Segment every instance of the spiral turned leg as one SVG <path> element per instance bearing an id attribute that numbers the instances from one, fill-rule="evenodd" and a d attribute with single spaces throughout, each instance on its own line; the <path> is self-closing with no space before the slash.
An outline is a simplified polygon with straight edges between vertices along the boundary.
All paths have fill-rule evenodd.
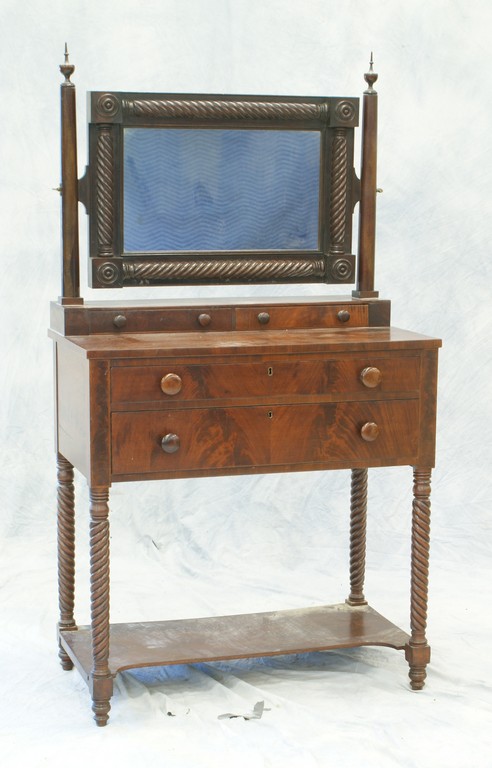
<path id="1" fill-rule="evenodd" d="M 409 675 L 412 689 L 419 690 L 423 688 L 426 675 L 426 666 L 430 660 L 430 648 L 427 643 L 426 636 L 429 559 L 430 525 L 430 492 L 431 470 L 424 468 L 414 468 L 414 476 L 412 518 L 411 616 L 411 637 L 406 650 L 406 657 L 410 667 Z"/>
<path id="2" fill-rule="evenodd" d="M 363 592 L 365 572 L 366 532 L 367 504 L 367 480 L 368 474 L 367 469 L 353 469 L 351 474 L 350 535 L 350 593 L 347 603 L 351 605 L 367 605 Z"/>
<path id="3" fill-rule="evenodd" d="M 57 478 L 58 482 L 57 497 L 57 538 L 58 560 L 58 584 L 60 620 L 58 626 L 60 633 L 68 629 L 73 630 L 77 628 L 74 618 L 75 560 L 75 523 L 73 471 L 73 466 L 59 453 L 57 459 Z M 62 645 L 59 642 L 59 656 L 63 670 L 70 670 L 74 665 Z"/>
<path id="4" fill-rule="evenodd" d="M 109 658 L 110 626 L 109 621 L 109 527 L 108 488 L 92 488 L 90 492 L 91 500 L 90 544 L 91 558 L 91 613 L 93 666 L 91 674 L 91 690 L 93 701 L 94 718 L 98 726 L 105 726 L 108 720 L 112 690 L 112 677 L 108 666 Z"/>

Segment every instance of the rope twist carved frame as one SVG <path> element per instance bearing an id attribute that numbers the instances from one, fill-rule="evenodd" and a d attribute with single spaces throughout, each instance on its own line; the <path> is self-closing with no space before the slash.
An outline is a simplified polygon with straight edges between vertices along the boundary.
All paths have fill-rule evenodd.
<path id="1" fill-rule="evenodd" d="M 126 285 L 142 285 L 203 282 L 308 282 L 351 283 L 355 272 L 355 259 L 349 252 L 351 233 L 349 222 L 353 200 L 352 154 L 353 150 L 353 130 L 358 118 L 358 103 L 356 99 L 278 99 L 256 97 L 250 98 L 180 97 L 140 94 L 94 93 L 91 98 L 93 119 L 91 130 L 95 131 L 91 202 L 91 278 L 93 287 L 120 287 Z M 232 129 L 249 126 L 293 130 L 320 130 L 322 138 L 322 168 L 329 168 L 329 189 L 320 182 L 320 247 L 316 252 L 274 253 L 262 252 L 211 254 L 199 253 L 121 253 L 122 201 L 122 131 L 124 126 L 191 127 L 215 126 L 230 124 Z"/>

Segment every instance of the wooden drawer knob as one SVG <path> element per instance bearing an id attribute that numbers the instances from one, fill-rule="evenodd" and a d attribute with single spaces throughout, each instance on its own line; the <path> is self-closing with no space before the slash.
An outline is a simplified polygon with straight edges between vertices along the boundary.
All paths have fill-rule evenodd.
<path id="1" fill-rule="evenodd" d="M 198 315 L 198 322 L 200 326 L 205 327 L 209 326 L 211 322 L 211 316 L 206 313 L 202 313 Z"/>
<path id="2" fill-rule="evenodd" d="M 360 431 L 361 436 L 365 441 L 370 442 L 375 441 L 379 435 L 379 428 L 377 424 L 373 422 L 368 422 L 363 425 Z"/>
<path id="3" fill-rule="evenodd" d="M 380 370 L 376 367 L 366 367 L 361 371 L 360 375 L 360 379 L 364 385 L 369 388 L 375 388 L 381 383 L 382 379 L 382 374 Z"/>
<path id="4" fill-rule="evenodd" d="M 180 440 L 179 436 L 173 433 L 169 433 L 162 438 L 161 443 L 162 450 L 166 453 L 170 454 L 174 453 L 178 451 L 180 447 Z"/>
<path id="5" fill-rule="evenodd" d="M 113 322 L 114 326 L 117 328 L 122 328 L 126 326 L 127 320 L 125 316 L 121 314 L 119 314 L 114 317 Z"/>
<path id="6" fill-rule="evenodd" d="M 340 322 L 345 323 L 349 321 L 351 316 L 349 311 L 345 310 L 342 310 L 337 313 L 337 316 Z"/>
<path id="7" fill-rule="evenodd" d="M 270 316 L 268 312 L 261 312 L 257 315 L 257 319 L 260 324 L 264 325 L 268 324 L 270 320 Z"/>
<path id="8" fill-rule="evenodd" d="M 180 376 L 174 373 L 169 373 L 162 378 L 160 383 L 161 389 L 165 394 L 170 395 L 176 395 L 181 391 L 182 387 L 182 380 Z"/>

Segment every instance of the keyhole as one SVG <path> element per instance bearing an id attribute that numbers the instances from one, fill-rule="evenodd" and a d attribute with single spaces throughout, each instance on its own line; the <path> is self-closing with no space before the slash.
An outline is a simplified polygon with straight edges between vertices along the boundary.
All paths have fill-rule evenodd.
<path id="1" fill-rule="evenodd" d="M 274 418 L 273 417 L 273 413 L 272 411 L 268 411 L 267 413 L 267 417 L 270 419 Z"/>
<path id="2" fill-rule="evenodd" d="M 269 366 L 271 367 L 268 367 L 267 372 L 268 376 L 273 376 L 273 367 Z"/>

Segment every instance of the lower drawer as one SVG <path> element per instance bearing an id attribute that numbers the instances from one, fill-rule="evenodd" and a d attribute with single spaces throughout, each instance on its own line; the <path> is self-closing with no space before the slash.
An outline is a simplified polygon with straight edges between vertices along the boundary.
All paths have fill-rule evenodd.
<path id="1" fill-rule="evenodd" d="M 306 464 L 352 461 L 398 462 L 399 457 L 415 457 L 418 449 L 419 400 L 399 400 L 391 401 L 262 406 L 159 411 L 121 412 L 112 414 L 112 475 L 124 475 L 199 470 Z"/>

